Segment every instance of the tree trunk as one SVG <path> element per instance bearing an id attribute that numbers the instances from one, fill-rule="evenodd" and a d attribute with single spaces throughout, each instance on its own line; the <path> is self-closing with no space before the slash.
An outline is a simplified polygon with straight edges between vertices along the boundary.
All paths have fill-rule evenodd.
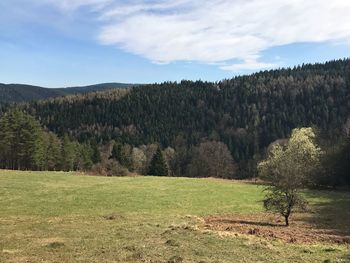
<path id="1" fill-rule="evenodd" d="M 287 216 L 286 214 L 285 219 L 285 225 L 288 226 L 289 226 L 289 215 Z"/>

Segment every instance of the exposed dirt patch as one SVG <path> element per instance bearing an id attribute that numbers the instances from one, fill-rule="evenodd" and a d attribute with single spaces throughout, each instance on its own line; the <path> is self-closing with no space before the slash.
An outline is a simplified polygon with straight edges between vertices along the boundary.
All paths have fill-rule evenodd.
<path id="1" fill-rule="evenodd" d="M 216 231 L 221 235 L 237 235 L 241 234 L 248 235 L 253 235 L 259 237 L 270 239 L 276 239 L 291 243 L 318 243 L 322 242 L 327 243 L 339 243 L 350 244 L 350 233 L 340 233 L 339 231 L 331 229 L 323 229 L 305 219 L 309 215 L 301 214 L 296 214 L 291 218 L 290 226 L 286 227 L 279 216 L 268 214 L 238 215 L 217 215 L 204 218 L 205 223 L 201 227 L 203 230 Z"/>

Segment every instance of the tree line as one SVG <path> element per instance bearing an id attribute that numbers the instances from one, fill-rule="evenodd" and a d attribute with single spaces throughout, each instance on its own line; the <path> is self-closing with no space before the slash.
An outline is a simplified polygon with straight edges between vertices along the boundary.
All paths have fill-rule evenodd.
<path id="1" fill-rule="evenodd" d="M 121 176 L 133 173 L 149 175 L 230 178 L 238 178 L 236 173 L 238 166 L 226 144 L 215 140 L 202 140 L 198 145 L 188 148 L 185 139 L 177 136 L 175 147 L 161 148 L 161 144 L 151 144 L 136 146 L 112 140 L 105 144 L 98 144 L 93 141 L 86 143 L 79 143 L 73 140 L 66 134 L 60 137 L 42 127 L 39 121 L 19 108 L 15 108 L 5 113 L 0 120 L 0 168 L 6 169 L 67 171 L 80 170 L 108 176 Z M 350 136 L 331 147 L 324 147 L 320 156 L 320 168 L 311 175 L 312 186 L 339 186 L 350 185 Z M 293 158 L 305 152 L 301 146 L 293 149 L 284 162 L 282 168 L 289 168 L 286 163 L 301 169 L 292 173 L 293 178 L 307 170 L 310 165 L 304 161 L 301 165 L 297 166 Z M 275 141 L 267 148 L 267 156 L 281 154 L 277 150 L 283 149 L 284 145 L 291 144 L 289 139 Z M 312 140 L 320 142 L 319 135 L 312 135 Z M 308 156 L 305 160 L 312 160 Z M 298 184 L 303 181 L 297 179 Z"/>
<path id="2" fill-rule="evenodd" d="M 5 113 L 0 120 L 0 167 L 4 169 L 29 170 L 50 170 L 55 171 L 90 170 L 93 164 L 99 162 L 100 158 L 100 153 L 96 144 L 80 143 L 72 140 L 65 134 L 61 139 L 53 133 L 42 128 L 40 122 L 30 115 L 17 108 L 15 108 Z"/>
<path id="3" fill-rule="evenodd" d="M 162 149 L 159 144 L 154 144 L 142 145 L 137 147 L 115 141 L 111 141 L 101 148 L 101 162 L 93 166 L 92 170 L 98 174 L 111 175 L 125 175 L 131 172 L 132 173 L 147 175 L 168 176 L 207 177 L 234 178 L 236 168 L 236 164 L 231 155 L 227 147 L 224 143 L 215 141 L 205 141 L 194 147 L 188 152 L 183 150 L 186 148 L 175 148 L 169 147 Z"/>
<path id="4" fill-rule="evenodd" d="M 191 156 L 191 161 L 187 164 L 186 169 L 182 171 L 181 164 L 183 156 L 173 148 L 169 147 L 163 150 L 158 144 L 143 145 L 136 147 L 121 142 L 111 141 L 104 145 L 99 145 L 93 141 L 88 143 L 79 143 L 73 140 L 66 134 L 60 138 L 52 132 L 45 130 L 35 118 L 19 108 L 14 108 L 5 113 L 0 120 L 0 168 L 4 169 L 25 170 L 39 170 L 66 171 L 81 170 L 109 176 L 126 175 L 130 172 L 147 175 L 172 176 L 177 175 L 179 171 L 185 176 L 200 177 L 231 177 L 234 171 L 234 162 L 226 145 L 220 142 L 210 141 L 201 143 L 198 147 L 194 147 Z"/>

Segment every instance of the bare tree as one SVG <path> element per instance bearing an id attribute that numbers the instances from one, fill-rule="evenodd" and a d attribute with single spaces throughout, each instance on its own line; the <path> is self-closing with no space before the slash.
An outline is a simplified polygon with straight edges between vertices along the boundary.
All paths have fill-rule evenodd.
<path id="1" fill-rule="evenodd" d="M 234 161 L 228 148 L 224 143 L 215 141 L 207 141 L 209 142 L 204 142 L 194 149 L 193 154 L 192 163 L 191 161 L 189 172 L 191 176 L 200 177 L 210 177 L 231 178 L 234 176 L 235 168 Z"/>
<path id="2" fill-rule="evenodd" d="M 133 171 L 138 173 L 141 174 L 145 174 L 146 172 L 146 166 L 147 158 L 144 152 L 140 149 L 136 147 L 135 146 L 132 150 L 131 156 L 132 160 L 132 167 Z"/>
<path id="3" fill-rule="evenodd" d="M 169 169 L 169 174 L 170 176 L 174 176 L 175 168 L 175 159 L 176 153 L 174 149 L 170 147 L 168 147 L 163 151 L 163 155 L 166 161 L 168 169 Z"/>

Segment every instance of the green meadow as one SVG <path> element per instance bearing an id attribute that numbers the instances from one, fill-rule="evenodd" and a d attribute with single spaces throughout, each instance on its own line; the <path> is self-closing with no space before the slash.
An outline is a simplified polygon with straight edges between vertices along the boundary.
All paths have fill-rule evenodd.
<path id="1" fill-rule="evenodd" d="M 0 262 L 280 262 L 350 262 L 350 245 L 345 243 L 318 243 L 314 244 L 288 243 L 278 240 L 267 240 L 251 235 L 226 235 L 201 228 L 202 218 L 213 215 L 250 214 L 265 213 L 262 207 L 263 187 L 245 182 L 222 180 L 161 177 L 103 177 L 85 176 L 74 173 L 52 172 L 20 172 L 2 170 L 0 174 Z M 308 191 L 305 193 L 313 210 L 312 216 L 323 227 L 330 227 L 339 232 L 348 231 L 350 226 L 350 192 Z"/>

